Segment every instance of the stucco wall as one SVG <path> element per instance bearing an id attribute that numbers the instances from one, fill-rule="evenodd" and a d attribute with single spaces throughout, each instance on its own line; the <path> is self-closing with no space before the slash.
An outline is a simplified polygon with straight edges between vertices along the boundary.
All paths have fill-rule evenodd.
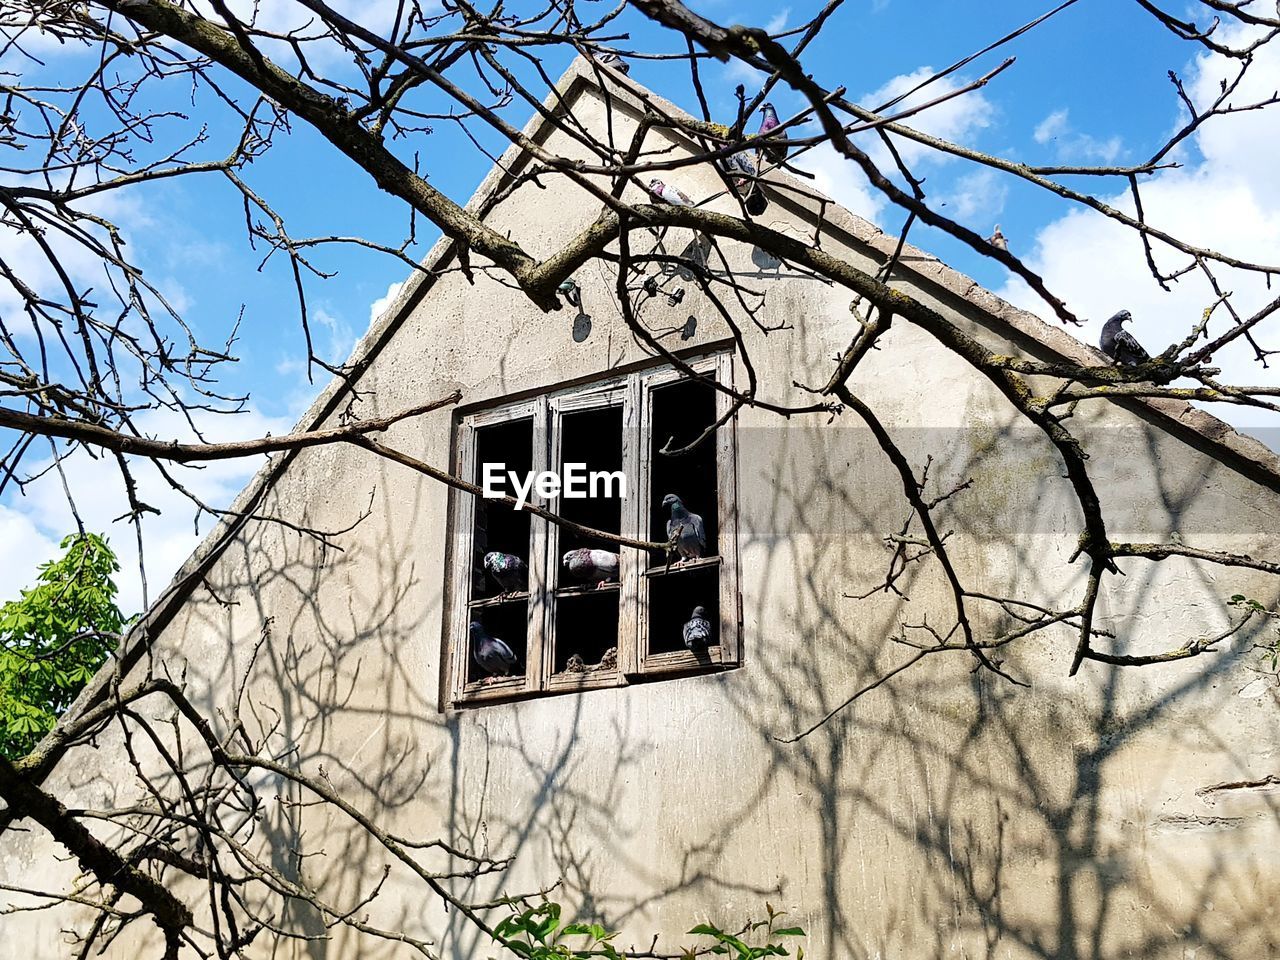
<path id="1" fill-rule="evenodd" d="M 623 932 L 622 944 L 677 946 L 698 919 L 736 924 L 769 901 L 811 932 L 805 952 L 816 957 L 1270 957 L 1280 951 L 1280 791 L 1205 788 L 1280 773 L 1280 690 L 1254 681 L 1260 658 L 1246 634 L 1199 660 L 1128 671 L 1092 664 L 1066 679 L 1075 636 L 1060 629 L 1018 648 L 1004 664 L 1026 687 L 995 681 L 955 654 L 925 660 L 797 744 L 780 744 L 906 655 L 890 638 L 904 619 L 950 627 L 950 593 L 933 567 L 904 577 L 909 603 L 889 595 L 847 600 L 882 579 L 888 556 L 881 539 L 905 519 L 897 476 L 852 416 L 784 420 L 750 408 L 738 417 L 744 666 L 731 672 L 457 711 L 440 709 L 448 493 L 444 487 L 349 446 L 300 453 L 262 509 L 316 528 L 342 528 L 372 498 L 370 516 L 328 550 L 275 524 L 249 524 L 158 640 L 158 655 L 212 706 L 229 698 L 269 618 L 248 696 L 275 708 L 304 770 L 324 770 L 351 801 L 378 811 L 392 830 L 517 856 L 509 873 L 476 885 L 475 895 L 563 884 L 553 896 Z M 923 334 L 899 322 L 852 382 L 919 465 L 931 453 L 938 483 L 975 482 L 941 512 L 962 577 L 1049 606 L 1080 595 L 1082 566 L 1068 564 L 1081 523 L 1050 445 L 1014 419 L 992 387 Z M 362 414 L 388 413 L 459 387 L 467 405 L 590 376 L 646 358 L 618 317 L 607 271 L 591 265 L 578 276 L 593 330 L 575 343 L 572 310 L 547 315 L 485 275 L 443 272 L 364 376 Z M 1098 406 L 1080 410 L 1114 535 L 1279 556 L 1280 495 L 1134 412 Z M 1107 579 L 1099 610 L 1120 651 L 1151 652 L 1224 628 L 1231 593 L 1276 599 L 1268 578 L 1180 560 L 1155 566 L 1122 563 L 1130 577 Z M 758 262 L 749 248 L 725 245 L 741 279 L 769 292 L 764 316 L 791 326 L 769 334 L 744 326 L 765 399 L 801 402 L 792 381 L 819 382 L 855 329 L 847 292 Z M 301 869 L 335 896 L 380 873 L 386 858 L 336 817 L 276 806 L 264 822 L 284 850 L 296 830 L 326 851 Z M 593 219 L 599 203 L 550 175 L 508 197 L 488 218 L 544 254 Z M 373 919 L 431 932 L 447 957 L 490 956 L 493 947 L 396 873 Z M 120 749 L 108 731 L 97 750 L 77 750 L 50 775 L 49 786 L 83 804 L 127 801 Z M 70 869 L 38 830 L 0 837 L 4 873 L 35 887 Z M 449 463 L 453 412 L 444 411 L 395 428 L 385 441 L 435 464 Z M 4 918 L 32 957 L 63 956 L 64 911 Z M 928 278 L 902 284 L 994 343 L 1003 333 Z M 699 315 L 696 346 L 726 335 L 691 285 L 672 322 Z M 868 265 L 874 229 L 853 223 L 862 241 L 832 226 L 822 243 Z M 340 938 L 298 948 L 312 957 L 394 956 Z M 761 221 L 802 237 L 812 230 L 778 198 Z M 710 171 L 682 171 L 672 178 L 697 199 L 720 189 Z M 605 107 L 589 92 L 573 106 L 583 123 L 600 125 Z M 630 116 L 614 113 L 620 143 L 629 135 Z M 574 156 L 575 145 L 554 134 L 552 149 Z"/>

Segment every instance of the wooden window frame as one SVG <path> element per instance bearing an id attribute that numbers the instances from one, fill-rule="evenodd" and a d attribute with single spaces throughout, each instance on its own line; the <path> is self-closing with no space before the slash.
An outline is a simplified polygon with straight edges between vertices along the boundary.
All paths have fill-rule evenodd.
<path id="1" fill-rule="evenodd" d="M 445 626 L 445 704 L 456 707 L 626 685 L 650 679 L 719 671 L 740 665 L 742 617 L 739 585 L 736 416 L 719 427 L 714 437 L 716 462 L 717 555 L 687 563 L 679 568 L 650 568 L 642 550 L 620 546 L 617 670 L 553 674 L 556 606 L 563 597 L 588 590 L 583 587 L 556 587 L 561 526 L 531 516 L 525 676 L 467 683 L 471 653 L 467 629 L 474 612 L 498 601 L 472 600 L 476 497 L 454 490 L 450 499 L 451 548 L 445 574 L 449 606 Z M 622 466 L 629 487 L 621 505 L 621 535 L 634 539 L 647 539 L 650 510 L 650 448 L 654 391 L 689 378 L 684 372 L 667 365 L 642 369 L 584 384 L 554 389 L 529 399 L 507 402 L 460 416 L 455 424 L 455 472 L 463 479 L 479 484 L 476 435 L 483 427 L 532 418 L 533 471 L 559 468 L 565 415 L 614 406 L 622 407 Z M 649 654 L 649 587 L 653 579 L 703 567 L 718 567 L 719 607 L 718 643 L 701 656 L 683 650 Z M 684 360 L 695 373 L 733 387 L 734 354 L 724 350 Z M 717 389 L 714 402 L 717 421 L 728 415 L 733 398 Z"/>

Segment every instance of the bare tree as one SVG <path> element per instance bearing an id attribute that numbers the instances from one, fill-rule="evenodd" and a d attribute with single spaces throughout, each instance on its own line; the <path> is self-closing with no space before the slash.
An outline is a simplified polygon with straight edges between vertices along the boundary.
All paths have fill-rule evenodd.
<path id="1" fill-rule="evenodd" d="M 563 309 L 574 272 L 595 261 L 615 277 L 619 308 L 638 341 L 692 375 L 647 316 L 651 274 L 676 258 L 733 333 L 748 382 L 732 394 L 731 416 L 746 405 L 785 416 L 854 420 L 868 427 L 900 477 L 905 518 L 888 537 L 889 567 L 875 590 L 898 591 L 908 565 L 936 564 L 949 584 L 954 615 L 946 626 L 902 623 L 903 664 L 850 696 L 838 710 L 928 655 L 952 651 L 1011 683 L 1023 682 L 1002 665 L 1002 651 L 1052 627 L 1075 634 L 1074 674 L 1087 660 L 1135 667 L 1209 652 L 1259 613 L 1247 608 L 1222 636 L 1180 639 L 1157 655 L 1116 655 L 1099 648 L 1094 605 L 1121 558 L 1159 563 L 1173 556 L 1279 574 L 1280 560 L 1112 538 L 1072 415 L 1080 405 L 1160 397 L 1276 411 L 1280 387 L 1224 379 L 1219 355 L 1243 341 L 1266 369 L 1280 296 L 1253 312 L 1237 309 L 1227 276 L 1276 274 L 1269 251 L 1219 251 L 1146 221 L 1143 188 L 1191 135 L 1228 114 L 1275 109 L 1280 96 L 1242 101 L 1238 94 L 1262 50 L 1280 34 L 1280 18 L 1245 3 L 1199 0 L 1208 28 L 1142 0 L 1151 27 L 1237 65 L 1211 102 L 1196 102 L 1175 74 L 1170 95 L 1186 110 L 1185 123 L 1139 165 L 1035 167 L 913 128 L 913 117 L 1002 78 L 1011 59 L 931 99 L 928 88 L 1029 33 L 1053 30 L 1067 0 L 882 105 L 852 102 L 839 78 L 814 77 L 803 56 L 841 4 L 833 0 L 802 25 L 779 34 L 713 22 L 675 0 L 634 0 L 587 20 L 571 0 L 486 12 L 459 0 L 433 13 L 415 0 L 398 0 L 386 30 L 373 31 L 322 0 L 295 0 L 282 18 L 220 0 L 10 0 L 3 7 L 0 221 L 35 255 L 0 263 L 21 311 L 0 318 L 1 489 L 33 480 L 26 463 L 53 450 L 53 469 L 78 449 L 104 455 L 121 474 L 128 499 L 121 510 L 137 524 L 151 507 L 138 496 L 131 465 L 148 460 L 203 513 L 231 515 L 187 491 L 168 465 L 266 454 L 322 444 L 352 444 L 473 495 L 476 487 L 375 437 L 396 423 L 460 401 L 455 392 L 387 417 L 360 418 L 361 366 L 339 367 L 312 347 L 308 293 L 326 278 L 321 252 L 333 246 L 361 246 L 423 270 L 409 252 L 424 220 L 455 244 L 462 272 L 497 277 L 547 313 Z M 173 957 L 187 946 L 201 955 L 238 956 L 256 937 L 309 935 L 288 925 L 281 903 L 303 902 L 329 925 L 406 942 L 431 957 L 430 945 L 363 919 L 379 887 L 353 902 L 330 900 L 262 857 L 253 837 L 263 784 L 287 781 L 303 803 L 327 803 L 369 832 L 389 860 L 489 935 L 492 903 L 470 902 L 450 885 L 502 867 L 501 858 L 389 833 L 321 778 L 305 776 L 277 748 L 274 725 L 203 716 L 174 677 L 105 680 L 97 701 L 61 726 L 35 754 L 14 766 L 0 759 L 0 797 L 66 845 L 86 871 L 71 889 L 47 894 L 96 909 L 92 928 L 81 932 L 84 956 L 142 915 L 156 922 Z M 904 143 L 955 158 L 1103 216 L 1129 231 L 1161 285 L 1198 273 L 1217 294 L 1196 316 L 1168 318 L 1173 342 L 1141 363 L 1049 362 L 996 353 L 895 283 L 902 246 L 917 223 L 941 230 L 1025 281 L 1068 329 L 1081 319 L 999 236 L 947 216 L 896 147 Z M 1076 558 L 1088 572 L 1083 591 L 1051 608 L 963 581 L 933 514 L 964 487 L 928 494 L 928 466 L 918 470 L 850 380 L 895 323 L 916 327 L 984 377 L 1055 450 L 1082 517 Z M 289 265 L 309 364 L 339 378 L 352 403 L 343 425 L 278 437 L 187 443 L 147 436 L 137 420 L 145 411 L 176 411 L 196 429 L 198 413 L 236 414 L 248 401 L 221 386 L 242 332 L 205 345 L 136 259 L 101 199 L 178 178 L 216 179 L 243 211 L 246 242 Z M 771 403 L 751 361 L 743 325 L 765 326 L 765 295 L 735 280 L 722 245 L 749 243 L 789 266 L 849 290 L 861 328 L 800 405 Z M 487 166 L 493 140 L 516 145 L 533 159 L 521 179 L 564 178 L 601 206 L 595 221 L 554 252 L 534 256 L 527 237 L 504 235 L 433 185 L 411 144 L 439 122 L 459 125 Z M 902 217 L 898 251 L 874 275 L 827 251 L 819 233 L 802 241 L 754 220 L 750 204 L 761 188 L 794 189 L 769 176 L 821 145 L 835 149 Z M 399 246 L 356 235 L 297 236 L 255 182 L 254 167 L 301 124 L 404 206 L 407 232 Z M 553 51 L 582 53 L 605 72 L 626 61 L 656 60 L 687 76 L 702 117 L 674 115 L 651 101 L 631 143 L 616 146 L 543 103 L 555 86 L 542 64 Z M 70 809 L 38 785 L 55 756 L 111 724 L 161 762 L 133 761 L 147 800 L 113 810 Z M 714 164 L 739 215 L 659 200 L 648 186 L 654 175 Z M 736 117 L 716 123 L 702 89 L 707 61 L 738 61 L 768 77 L 758 91 L 739 90 Z M 782 86 L 802 96 L 805 106 L 764 135 L 749 132 L 771 91 Z M 516 123 L 533 110 L 592 159 L 562 157 L 525 135 Z M 699 256 L 672 258 L 652 238 L 678 227 L 705 237 Z M 49 42 L 80 50 L 72 75 L 36 69 Z M 699 146 L 689 157 L 655 151 L 647 133 L 675 130 Z M 87 257 L 105 270 L 106 289 L 85 290 L 69 262 Z M 638 49 L 622 25 L 641 16 L 661 28 L 651 49 Z M 218 144 L 201 110 L 235 118 L 235 135 Z M 1013 626 L 992 636 L 978 628 L 979 611 L 997 611 Z M 276 516 L 248 514 L 325 540 L 335 534 Z M 863 146 L 870 135 L 885 143 L 894 166 L 883 170 Z M 1132 193 L 1132 214 L 1105 201 L 1119 185 Z M 92 830 L 107 823 L 130 839 L 107 846 Z M 598 537 L 645 549 L 664 546 L 593 531 Z M 194 106 L 181 112 L 171 105 L 179 88 Z"/>

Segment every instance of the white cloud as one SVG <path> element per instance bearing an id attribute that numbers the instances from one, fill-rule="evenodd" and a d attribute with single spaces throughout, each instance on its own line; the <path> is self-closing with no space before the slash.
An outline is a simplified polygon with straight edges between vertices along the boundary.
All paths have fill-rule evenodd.
<path id="1" fill-rule="evenodd" d="M 77 528 L 56 470 L 29 485 L 25 497 L 6 497 L 7 504 L 0 504 L 0 598 L 16 597 L 19 589 L 32 583 L 36 563 L 54 554 L 57 541 Z M 131 523 L 117 518 L 129 508 L 115 459 L 104 457 L 92 458 L 81 450 L 63 462 L 63 471 L 86 529 L 107 535 L 121 562 L 119 604 L 129 614 L 143 608 L 136 536 Z M 169 486 L 151 464 L 134 460 L 130 462 L 140 500 L 162 511 L 159 516 L 148 515 L 143 519 L 144 549 L 150 598 L 157 596 L 215 521 L 205 515 L 196 531 L 194 504 Z M 210 463 L 202 470 L 174 465 L 168 468 L 177 481 L 210 506 L 226 508 L 261 464 L 262 457 Z M 207 440 L 215 442 L 289 432 L 291 421 L 250 412 L 232 417 L 199 412 L 194 419 Z M 194 436 L 179 414 L 161 410 L 139 416 L 138 425 L 147 434 L 166 439 L 193 440 Z M 25 464 L 33 473 L 50 461 Z"/>
<path id="2" fill-rule="evenodd" d="M 979 91 L 972 91 L 952 97 L 902 121 L 915 129 L 945 140 L 971 143 L 978 132 L 993 123 L 996 111 L 992 103 Z M 858 102 L 874 107 L 895 99 L 918 85 L 936 72 L 931 66 L 922 66 L 911 73 L 896 76 L 878 89 L 861 97 Z M 955 92 L 963 86 L 963 82 L 947 76 L 896 103 L 886 114 L 891 115 Z M 911 168 L 923 162 L 937 164 L 949 162 L 952 158 L 911 140 L 894 137 L 893 141 L 904 161 Z M 884 171 L 894 168 L 892 158 L 877 135 L 863 134 L 860 144 Z"/>
<path id="3" fill-rule="evenodd" d="M 879 223 L 880 215 L 886 205 L 886 199 L 881 192 L 872 188 L 859 168 L 840 154 L 829 143 L 824 143 L 797 158 L 796 165 L 814 175 L 816 188 L 853 213 L 873 223 Z"/>
<path id="4" fill-rule="evenodd" d="M 1269 110 L 1240 113 L 1210 120 L 1195 137 L 1193 148 L 1181 151 L 1182 169 L 1164 170 L 1143 182 L 1142 196 L 1147 222 L 1189 242 L 1244 259 L 1274 262 L 1280 258 L 1280 191 L 1275 174 L 1275 143 L 1280 142 L 1280 118 Z M 1180 278 L 1167 293 L 1152 278 L 1137 234 L 1098 214 L 1078 207 L 1045 227 L 1021 252 L 1029 264 L 1079 315 L 1090 318 L 1084 329 L 1071 332 L 1095 343 L 1102 321 L 1117 309 L 1128 308 L 1135 317 L 1132 332 L 1153 352 L 1185 336 L 1215 295 L 1198 271 Z M 1280 358 L 1273 358 L 1270 371 L 1255 363 L 1248 345 L 1240 342 L 1217 356 L 1214 363 L 1223 367 L 1223 379 L 1235 384 L 1280 382 Z M 1216 267 L 1222 288 L 1233 292 L 1236 309 L 1245 316 L 1275 296 L 1259 275 Z M 1280 50 L 1269 45 L 1257 52 L 1251 78 L 1233 99 L 1239 104 L 1265 98 L 1280 86 Z M 1217 93 L 1219 78 L 1235 68 L 1215 56 L 1201 56 L 1188 76 L 1188 88 L 1197 104 L 1206 104 Z M 1215 404 L 1213 413 L 1241 426 L 1255 425 L 1272 420 L 1268 413 Z M 1044 316 L 1046 307 L 1019 282 L 1009 281 L 1001 295 Z M 1156 262 L 1166 271 L 1184 266 L 1189 258 L 1157 243 Z M 1134 206 L 1126 191 L 1119 191 L 1104 201 L 1131 214 Z M 1263 323 L 1263 346 L 1280 347 L 1280 329 Z M 1223 332 L 1228 319 L 1219 312 L 1209 332 Z M 1171 125 L 1179 121 L 1170 106 Z"/>
<path id="5" fill-rule="evenodd" d="M 97 303 L 102 313 L 110 313 L 115 296 L 108 270 L 100 256 L 62 231 L 37 220 L 44 246 L 8 219 L 0 223 L 0 256 L 22 283 L 41 296 L 56 303 L 66 303 L 69 297 L 60 275 L 44 249 L 51 251 L 59 266 L 80 294 L 93 290 L 87 299 Z M 135 192 L 117 190 L 102 193 L 76 204 L 76 209 L 111 221 L 120 231 L 128 254 L 133 240 L 145 233 L 163 232 L 166 227 Z M 24 312 L 25 301 L 8 277 L 0 277 L 0 314 L 16 338 L 35 338 Z M 172 276 L 151 277 L 157 289 L 180 312 L 189 305 L 190 299 L 180 280 Z M 82 220 L 75 227 L 79 230 L 89 230 L 101 240 L 104 234 Z M 15 183 L 33 183 L 44 186 L 40 179 L 29 176 L 15 177 Z M 67 177 L 53 177 L 55 187 L 60 186 Z M 121 289 L 118 276 L 114 287 Z"/>
<path id="6" fill-rule="evenodd" d="M 992 169 L 980 169 L 964 175 L 955 181 L 949 193 L 942 198 L 941 204 L 942 212 L 947 216 L 957 221 L 994 224 L 1004 207 L 1008 196 L 1008 187 L 1005 179 Z"/>
<path id="7" fill-rule="evenodd" d="M 377 322 L 400 294 L 404 286 L 404 282 L 394 282 L 389 285 L 385 294 L 372 302 L 370 309 L 370 326 Z"/>
<path id="8" fill-rule="evenodd" d="M 39 530 L 28 515 L 0 504 L 0 603 L 18 598 L 20 590 L 34 585 L 38 566 L 56 555 L 58 551 L 57 541 Z"/>
<path id="9" fill-rule="evenodd" d="M 818 189 L 858 215 L 877 223 L 886 205 L 884 195 L 870 185 L 859 167 L 836 152 L 829 144 L 824 143 L 796 158 L 796 166 L 815 174 Z M 942 102 L 905 121 L 914 128 L 948 140 L 972 141 L 977 132 L 992 123 L 995 108 L 978 90 Z M 1004 191 L 993 180 L 970 176 L 960 180 L 948 202 L 970 206 L 976 210 L 986 206 L 1003 206 Z M 905 93 L 936 72 L 926 65 L 910 73 L 896 76 L 881 87 L 858 98 L 860 103 L 877 106 Z M 903 159 L 914 172 L 948 162 L 950 158 L 915 142 L 895 137 L 894 143 Z M 907 97 L 888 111 L 890 115 L 957 90 L 963 84 L 950 78 L 944 78 Z M 855 141 L 887 175 L 896 173 L 896 165 L 879 137 L 873 133 L 855 136 Z"/>
<path id="10" fill-rule="evenodd" d="M 764 28 L 766 32 L 772 35 L 780 32 L 786 29 L 791 11 L 791 7 L 783 7 L 777 14 L 768 21 Z"/>
<path id="11" fill-rule="evenodd" d="M 18 596 L 18 590 L 33 583 L 37 564 L 57 554 L 57 541 L 77 528 L 58 476 L 53 470 L 29 486 L 24 497 L 6 495 L 6 503 L 0 504 L 0 601 Z M 136 538 L 132 523 L 118 519 L 128 506 L 116 461 L 103 457 L 95 459 L 80 451 L 62 464 L 80 516 L 89 530 L 106 534 L 121 561 L 119 605 L 129 614 L 143 607 Z M 147 580 L 151 599 L 159 594 L 215 521 L 206 514 L 196 530 L 194 504 L 172 488 L 150 463 L 131 460 L 140 500 L 162 511 L 160 516 L 147 515 L 143 521 Z M 234 417 L 198 412 L 193 418 L 206 441 L 217 442 L 291 432 L 298 416 L 311 404 L 319 387 L 304 383 L 305 362 L 298 358 L 286 358 L 275 367 L 281 376 L 298 376 L 300 388 L 289 396 L 289 413 L 272 418 L 253 410 Z M 208 505 L 226 508 L 262 463 L 262 457 L 212 462 L 199 469 L 173 465 L 166 467 L 175 479 Z M 348 358 L 356 335 L 350 323 L 320 308 L 314 314 L 317 332 L 324 332 L 326 342 L 317 344 L 339 362 Z M 165 439 L 192 440 L 196 437 L 178 413 L 157 410 L 136 418 L 139 427 L 145 434 Z M 392 304 L 404 285 L 397 281 L 370 305 L 369 320 L 374 323 Z M 50 461 L 26 463 L 33 474 Z"/>
<path id="12" fill-rule="evenodd" d="M 723 83 L 727 86 L 735 86 L 742 83 L 749 91 L 761 87 L 769 75 L 765 72 L 757 70 L 744 62 L 732 57 L 722 68 Z"/>
<path id="13" fill-rule="evenodd" d="M 299 36 L 306 38 L 322 37 L 325 28 L 315 13 L 300 4 L 286 0 L 228 0 L 227 6 L 236 17 L 270 33 L 285 34 L 300 30 Z M 389 34 L 400 5 L 398 0 L 329 0 L 333 10 L 375 33 L 385 37 Z M 311 67 L 331 68 L 343 62 L 351 63 L 351 54 L 340 45 L 326 38 L 305 43 L 304 52 Z M 290 44 L 274 40 L 258 40 L 259 44 L 272 59 L 284 66 L 297 62 L 295 54 Z M 219 25 L 225 22 L 212 6 L 204 0 L 197 0 L 195 7 L 197 12 Z M 423 3 L 424 14 L 430 15 L 440 9 L 437 3 Z"/>
<path id="14" fill-rule="evenodd" d="M 1085 162 L 1107 164 L 1114 164 L 1122 153 L 1123 143 L 1118 135 L 1103 140 L 1075 130 L 1070 123 L 1068 109 L 1060 109 L 1049 114 L 1034 130 L 1033 138 L 1037 144 L 1051 146 L 1059 162 Z"/>
<path id="15" fill-rule="evenodd" d="M 334 315 L 324 308 L 319 308 L 312 313 L 313 327 L 313 337 L 318 332 L 323 332 L 325 336 L 323 342 L 318 340 L 313 344 L 322 358 L 335 365 L 343 363 L 349 357 L 356 335 L 351 325 L 345 319 Z"/>

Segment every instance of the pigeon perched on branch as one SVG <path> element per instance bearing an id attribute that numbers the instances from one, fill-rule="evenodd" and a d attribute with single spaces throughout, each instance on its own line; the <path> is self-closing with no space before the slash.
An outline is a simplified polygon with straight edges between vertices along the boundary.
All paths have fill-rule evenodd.
<path id="1" fill-rule="evenodd" d="M 743 201 L 747 212 L 753 216 L 758 216 L 767 208 L 769 201 L 757 182 L 758 168 L 746 152 L 739 152 L 730 155 L 722 161 L 724 170 L 729 176 L 735 189 Z"/>
<path id="2" fill-rule="evenodd" d="M 648 188 L 650 193 L 659 200 L 670 205 L 681 207 L 693 207 L 694 203 L 690 197 L 675 184 L 665 183 L 659 179 L 655 178 L 650 181 Z"/>
<path id="3" fill-rule="evenodd" d="M 766 102 L 761 106 L 762 120 L 757 134 L 762 136 L 769 133 L 780 125 L 775 109 L 772 104 Z M 776 165 L 781 163 L 786 159 L 787 151 L 785 146 L 774 144 L 762 144 L 759 148 L 767 160 Z"/>
<path id="4" fill-rule="evenodd" d="M 696 606 L 693 611 L 691 618 L 683 625 L 683 642 L 687 649 L 694 651 L 704 650 L 712 644 L 712 628 L 704 607 Z"/>
<path id="5" fill-rule="evenodd" d="M 1101 334 L 1100 345 L 1101 351 L 1120 364 L 1130 366 L 1146 362 L 1151 359 L 1148 353 L 1129 332 L 1123 329 L 1122 325 L 1133 318 L 1128 310 L 1121 310 L 1111 317 L 1104 326 Z"/>
<path id="6" fill-rule="evenodd" d="M 666 529 L 668 540 L 682 561 L 702 557 L 706 546 L 706 537 L 703 517 L 688 510 L 676 494 L 667 494 L 661 503 L 664 508 L 669 507 L 671 512 Z"/>
<path id="7" fill-rule="evenodd" d="M 528 577 L 528 570 L 524 560 L 513 554 L 494 551 L 485 554 L 482 563 L 485 570 L 499 586 L 504 595 L 519 593 L 527 589 Z"/>
<path id="8" fill-rule="evenodd" d="M 481 623 L 473 620 L 469 626 L 469 632 L 472 655 L 475 661 L 487 675 L 486 680 L 491 680 L 496 677 L 513 675 L 518 665 L 518 659 L 510 647 L 500 639 L 489 635 Z"/>
<path id="9" fill-rule="evenodd" d="M 607 66 L 616 71 L 625 75 L 629 73 L 629 64 L 621 57 L 618 54 L 611 51 L 601 51 L 595 57 L 596 62 L 602 65 Z"/>
<path id="10" fill-rule="evenodd" d="M 1007 240 L 1001 231 L 1000 224 L 996 224 L 993 232 L 991 236 L 987 238 L 987 242 L 1001 251 L 1008 252 L 1008 246 Z"/>
<path id="11" fill-rule="evenodd" d="M 581 548 L 565 552 L 562 563 L 569 575 L 583 582 L 596 582 L 598 588 L 603 587 L 606 583 L 618 581 L 619 572 L 619 554 L 602 549 Z"/>

